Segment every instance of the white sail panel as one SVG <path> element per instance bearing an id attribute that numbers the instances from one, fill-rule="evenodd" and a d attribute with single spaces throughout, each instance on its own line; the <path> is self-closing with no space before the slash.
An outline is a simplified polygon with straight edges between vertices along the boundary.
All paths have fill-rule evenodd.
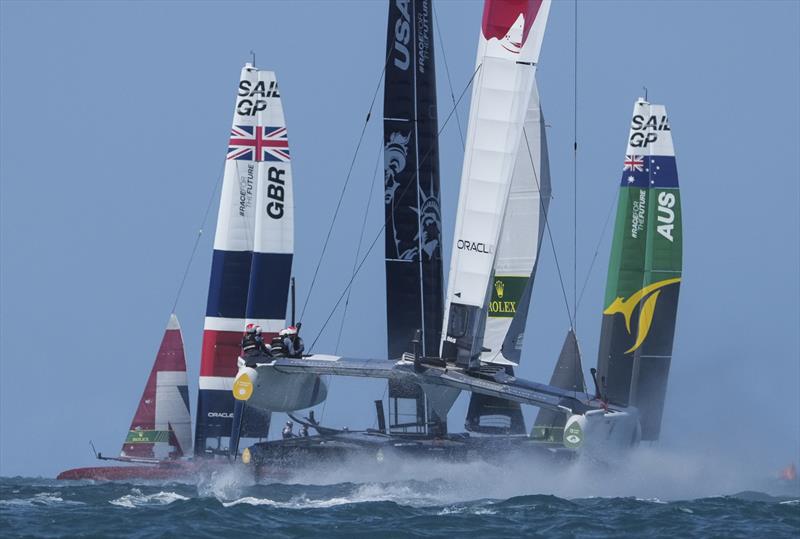
<path id="1" fill-rule="evenodd" d="M 190 413 L 188 407 L 188 402 L 183 399 L 188 399 L 188 382 L 186 370 L 182 371 L 161 371 L 157 373 L 156 390 L 155 427 L 156 431 L 172 431 L 183 454 L 188 456 L 192 451 L 192 429 Z M 168 458 L 168 451 L 160 455 L 159 444 L 156 444 L 156 458 Z M 171 447 L 163 447 L 160 449 L 170 451 Z"/>
<path id="2" fill-rule="evenodd" d="M 504 364 L 517 363 L 530 299 L 529 279 L 533 279 L 540 248 L 551 190 L 544 121 L 541 112 L 538 90 L 534 84 L 525 119 L 523 136 L 518 149 L 500 240 L 495 259 L 483 346 L 489 350 L 482 353 L 480 361 Z M 510 350 L 504 350 L 503 344 L 515 319 L 520 327 L 519 333 L 513 336 Z"/>
<path id="3" fill-rule="evenodd" d="M 291 274 L 294 234 L 294 215 L 291 158 L 283 106 L 275 74 L 271 71 L 258 71 L 258 82 L 250 92 L 263 103 L 256 115 L 257 122 L 254 133 L 255 155 L 257 171 L 257 190 L 255 208 L 253 251 L 245 321 L 261 325 L 267 338 L 272 338 L 285 324 L 286 311 Z"/>
<path id="4" fill-rule="evenodd" d="M 283 106 L 278 89 L 275 73 L 271 71 L 258 71 L 258 79 L 264 89 L 265 108 L 257 115 L 257 126 L 261 128 L 259 146 L 261 154 L 258 164 L 258 183 L 255 222 L 254 251 L 262 253 L 293 253 L 294 228 L 294 211 L 292 187 L 292 173 L 288 138 Z"/>
<path id="5" fill-rule="evenodd" d="M 258 174 L 256 159 L 256 141 L 255 132 L 261 114 L 255 111 L 264 105 L 262 100 L 254 91 L 259 85 L 259 72 L 249 63 L 242 68 L 226 161 L 214 245 L 214 250 L 229 251 L 252 251 L 254 242 L 255 214 Z"/>
<path id="6" fill-rule="evenodd" d="M 486 0 L 476 64 L 478 71 L 474 82 L 458 207 L 443 328 L 442 356 L 470 362 L 480 354 L 488 293 L 519 144 L 534 82 L 534 70 L 549 8 L 549 1 L 519 1 L 505 2 Z"/>

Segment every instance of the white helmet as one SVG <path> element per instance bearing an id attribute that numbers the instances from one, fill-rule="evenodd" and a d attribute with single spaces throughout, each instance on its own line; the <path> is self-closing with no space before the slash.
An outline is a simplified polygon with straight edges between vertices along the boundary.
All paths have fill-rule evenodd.
<path id="1" fill-rule="evenodd" d="M 296 326 L 290 326 L 280 331 L 280 336 L 288 336 L 297 335 L 298 331 Z"/>
<path id="2" fill-rule="evenodd" d="M 262 329 L 260 325 L 256 325 L 255 327 L 255 331 L 256 335 L 261 335 L 262 333 Z"/>

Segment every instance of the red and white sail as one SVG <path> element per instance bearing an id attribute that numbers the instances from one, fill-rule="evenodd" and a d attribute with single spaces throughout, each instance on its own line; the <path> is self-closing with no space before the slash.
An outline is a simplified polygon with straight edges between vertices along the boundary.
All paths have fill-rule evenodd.
<path id="1" fill-rule="evenodd" d="M 153 459 L 161 460 L 189 455 L 192 450 L 191 425 L 185 355 L 179 322 L 173 313 L 170 318 L 154 363 L 122 449 L 120 456 L 124 458 Z"/>
<path id="2" fill-rule="evenodd" d="M 442 356 L 462 363 L 471 364 L 477 361 L 483 348 L 483 337 L 492 276 L 524 124 L 534 85 L 535 66 L 538 58 L 550 5 L 549 0 L 487 0 L 485 4 L 476 64 L 477 71 L 474 82 L 449 278 L 443 329 Z"/>

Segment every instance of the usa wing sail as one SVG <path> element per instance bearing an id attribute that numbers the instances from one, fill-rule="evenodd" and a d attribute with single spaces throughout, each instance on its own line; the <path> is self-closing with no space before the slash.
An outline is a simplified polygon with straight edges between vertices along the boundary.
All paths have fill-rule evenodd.
<path id="1" fill-rule="evenodd" d="M 550 5 L 549 1 L 524 0 L 502 1 L 486 0 L 477 59 L 454 239 L 443 328 L 442 356 L 468 366 L 477 367 L 483 350 L 483 334 L 487 323 L 486 308 L 491 298 L 492 278 L 511 186 L 524 124 L 534 85 L 534 71 L 540 50 Z"/>
<path id="2" fill-rule="evenodd" d="M 432 8 L 430 0 L 393 1 L 389 7 L 384 95 L 384 153 L 386 229 L 385 233 L 388 357 L 394 359 L 411 350 L 411 342 L 417 330 L 421 330 L 422 355 L 438 355 L 443 316 L 443 276 L 441 250 L 441 230 L 437 111 L 436 102 Z M 423 391 L 418 385 L 389 380 L 390 428 L 393 432 L 423 432 L 428 421 Z M 444 425 L 444 418 L 429 418 Z"/>
<path id="3" fill-rule="evenodd" d="M 671 128 L 665 107 L 639 99 L 635 104 L 624 163 L 607 281 L 598 359 L 598 371 L 603 392 L 612 403 L 635 406 L 639 409 L 643 440 L 658 440 L 666 393 L 677 311 L 677 304 L 682 272 L 682 241 L 681 210 L 678 180 Z"/>
<path id="4" fill-rule="evenodd" d="M 120 454 L 121 458 L 152 459 L 162 460 L 173 459 L 192 453 L 191 424 L 185 356 L 180 327 L 176 316 L 172 314 L 167 325 L 161 344 Z"/>

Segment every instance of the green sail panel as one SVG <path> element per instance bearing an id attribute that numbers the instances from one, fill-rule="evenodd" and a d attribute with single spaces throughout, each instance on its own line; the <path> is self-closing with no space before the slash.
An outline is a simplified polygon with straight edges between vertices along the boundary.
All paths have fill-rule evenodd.
<path id="1" fill-rule="evenodd" d="M 598 360 L 598 371 L 604 396 L 615 404 L 635 406 L 639 409 L 643 440 L 657 440 L 659 435 L 671 359 L 682 267 L 682 244 L 681 209 L 677 171 L 669 122 L 664 105 L 653 105 L 640 98 L 635 105 L 623 168 L 605 297 Z"/>

